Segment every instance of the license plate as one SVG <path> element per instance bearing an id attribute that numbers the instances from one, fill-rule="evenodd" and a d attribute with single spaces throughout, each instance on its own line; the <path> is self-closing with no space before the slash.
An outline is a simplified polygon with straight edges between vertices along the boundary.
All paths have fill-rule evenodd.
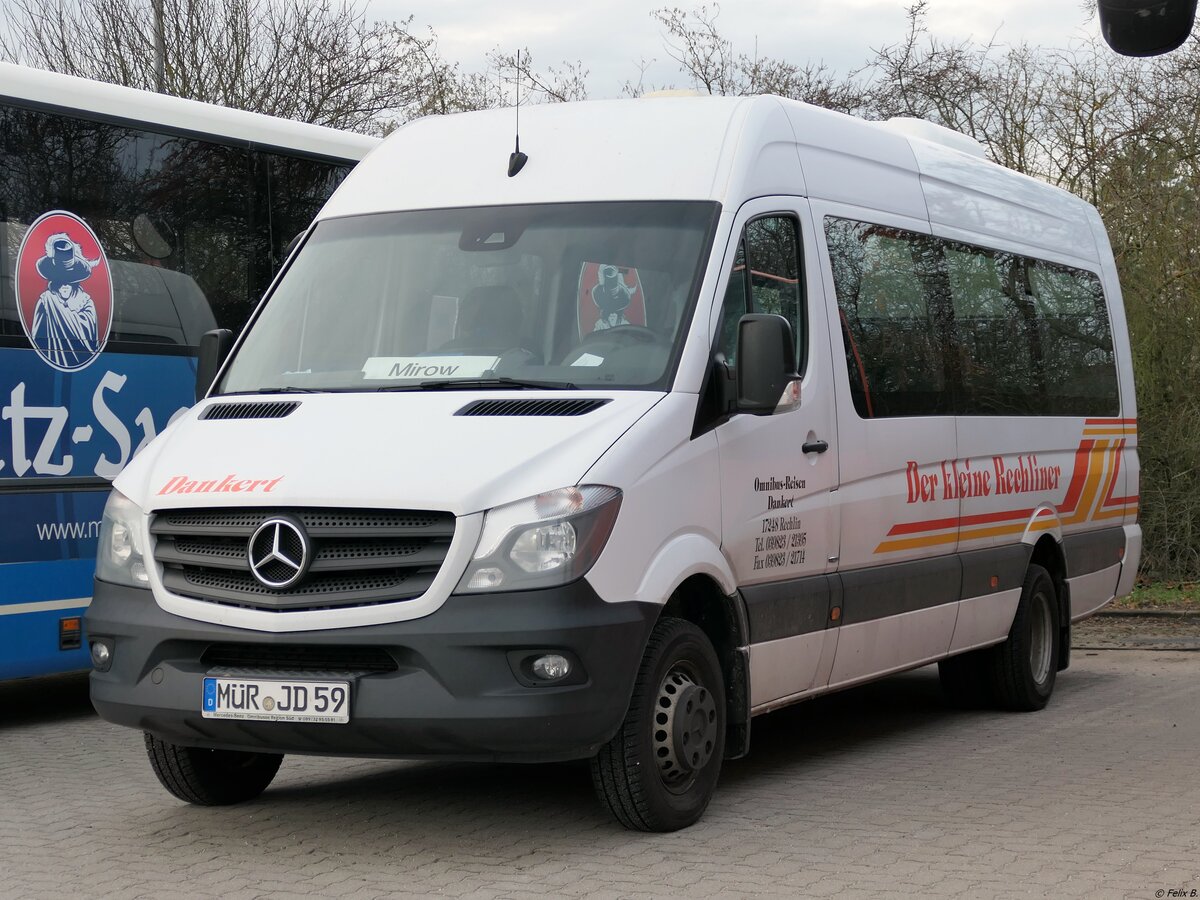
<path id="1" fill-rule="evenodd" d="M 343 682 L 293 681 L 215 677 L 203 678 L 202 717 L 289 722 L 349 723 L 349 683 Z"/>

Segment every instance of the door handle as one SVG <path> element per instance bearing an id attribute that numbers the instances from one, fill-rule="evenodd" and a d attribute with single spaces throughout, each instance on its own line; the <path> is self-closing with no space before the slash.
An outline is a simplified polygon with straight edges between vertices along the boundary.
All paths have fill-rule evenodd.
<path id="1" fill-rule="evenodd" d="M 817 440 L 815 441 L 807 442 L 802 445 L 802 450 L 804 454 L 813 453 L 823 453 L 827 451 L 828 447 L 828 443 L 823 440 Z"/>

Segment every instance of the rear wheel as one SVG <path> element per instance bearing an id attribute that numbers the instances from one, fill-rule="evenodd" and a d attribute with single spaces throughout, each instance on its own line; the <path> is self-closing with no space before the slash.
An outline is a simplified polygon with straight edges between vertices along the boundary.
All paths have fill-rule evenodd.
<path id="1" fill-rule="evenodd" d="M 205 749 L 176 745 L 145 733 L 145 744 L 151 765 L 161 784 L 174 796 L 189 803 L 208 806 L 230 805 L 254 799 L 270 785 L 281 764 L 284 755 L 253 752 Z"/>
<path id="2" fill-rule="evenodd" d="M 678 830 L 697 822 L 707 806 L 716 786 L 723 757 L 726 720 L 722 673 L 712 645 L 701 630 L 686 620 L 668 617 L 660 620 L 652 633 L 638 675 L 627 715 L 620 729 L 591 762 L 593 781 L 598 797 L 624 826 L 635 830 L 664 832 Z"/>
<path id="3" fill-rule="evenodd" d="M 1045 707 L 1054 689 L 1058 665 L 1059 609 L 1057 594 L 1053 581 L 1046 569 L 1036 564 L 1029 566 L 1008 640 L 992 649 L 991 680 L 996 699 L 1002 708 L 1018 711 L 1035 711 Z"/>

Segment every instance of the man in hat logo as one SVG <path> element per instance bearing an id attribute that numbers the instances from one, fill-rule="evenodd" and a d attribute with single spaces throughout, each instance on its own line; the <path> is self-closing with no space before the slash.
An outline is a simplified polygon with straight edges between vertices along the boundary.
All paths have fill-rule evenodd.
<path id="1" fill-rule="evenodd" d="M 591 332 L 604 330 L 625 325 L 645 325 L 646 315 L 642 288 L 637 269 L 620 267 L 615 265 L 586 262 L 581 267 L 578 295 L 579 334 L 581 338 Z"/>
<path id="2" fill-rule="evenodd" d="M 46 362 L 59 371 L 75 371 L 86 367 L 99 355 L 107 339 L 111 317 L 111 285 L 106 258 L 93 232 L 81 219 L 69 213 L 55 212 L 41 216 L 28 231 L 18 255 L 17 272 L 19 306 L 23 327 L 33 347 Z"/>

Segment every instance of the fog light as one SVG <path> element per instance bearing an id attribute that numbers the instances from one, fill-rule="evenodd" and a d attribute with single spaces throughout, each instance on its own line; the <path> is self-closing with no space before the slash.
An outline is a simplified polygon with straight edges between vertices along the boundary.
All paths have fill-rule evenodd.
<path id="1" fill-rule="evenodd" d="M 90 641 L 90 653 L 93 666 L 100 671 L 107 671 L 111 663 L 111 659 L 112 655 L 110 647 L 105 643 L 97 640 Z"/>
<path id="2" fill-rule="evenodd" d="M 568 676 L 571 670 L 570 661 L 564 656 L 557 654 L 548 654 L 535 659 L 532 665 L 532 671 L 538 678 L 548 681 L 560 680 Z"/>

